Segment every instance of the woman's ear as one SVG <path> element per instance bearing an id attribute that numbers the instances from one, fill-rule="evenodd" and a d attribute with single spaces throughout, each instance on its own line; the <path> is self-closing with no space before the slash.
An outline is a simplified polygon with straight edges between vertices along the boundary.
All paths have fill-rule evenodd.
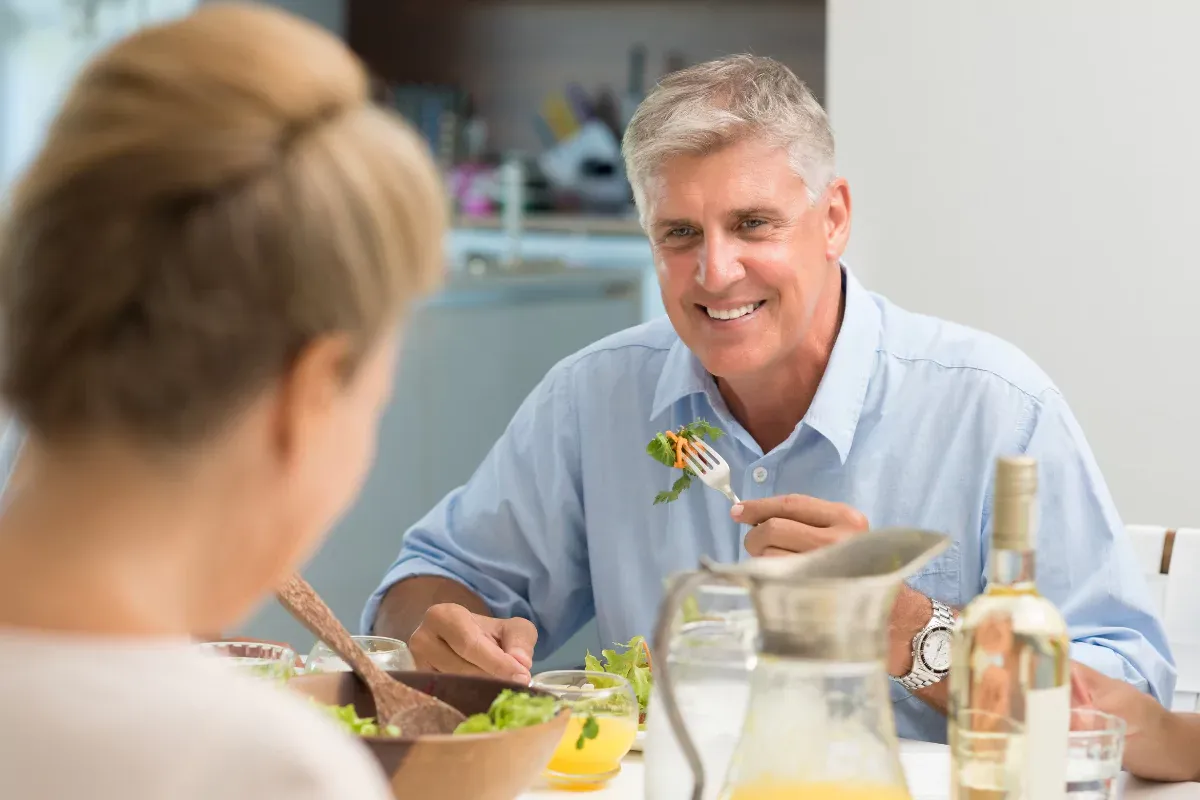
<path id="1" fill-rule="evenodd" d="M 352 343 L 347 335 L 331 335 L 316 338 L 301 350 L 281 378 L 274 412 L 273 443 L 277 456 L 285 462 L 296 463 L 306 450 L 312 446 L 331 415 L 337 398 L 345 389 L 353 352 Z"/>

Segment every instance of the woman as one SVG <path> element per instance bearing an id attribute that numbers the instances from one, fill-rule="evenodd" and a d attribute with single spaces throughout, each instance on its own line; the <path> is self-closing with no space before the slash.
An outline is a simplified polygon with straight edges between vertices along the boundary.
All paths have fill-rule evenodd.
<path id="1" fill-rule="evenodd" d="M 369 102 L 365 70 L 339 42 L 316 27 L 264 7 L 216 4 L 174 23 L 136 33 L 90 63 L 74 85 L 39 154 L 15 190 L 0 243 L 0 310 L 3 316 L 2 400 L 28 433 L 0 522 L 0 769 L 6 798 L 385 798 L 390 793 L 363 747 L 334 728 L 311 704 L 200 655 L 188 641 L 192 633 L 229 629 L 307 558 L 356 494 L 372 460 L 377 424 L 391 388 L 399 322 L 406 308 L 439 280 L 444 207 L 438 175 L 418 136 Z"/>

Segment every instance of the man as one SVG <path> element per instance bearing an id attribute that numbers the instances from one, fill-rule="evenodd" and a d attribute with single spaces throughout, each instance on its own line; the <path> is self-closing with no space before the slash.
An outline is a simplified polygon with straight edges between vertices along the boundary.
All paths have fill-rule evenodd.
<path id="1" fill-rule="evenodd" d="M 866 291 L 840 261 L 850 233 L 851 207 L 848 183 L 835 175 L 833 140 L 824 111 L 791 71 L 770 59 L 737 56 L 695 66 L 667 77 L 638 109 L 622 145 L 644 227 L 651 240 L 667 317 L 601 340 L 557 365 L 531 394 L 477 472 L 409 531 L 398 559 L 364 612 L 364 628 L 408 640 L 418 665 L 440 671 L 480 672 L 526 680 L 535 654 L 551 653 L 594 615 L 605 642 L 650 634 L 666 575 L 695 567 L 702 554 L 725 562 L 809 550 L 874 527 L 911 526 L 949 533 L 954 545 L 912 579 L 897 601 L 890 626 L 890 670 L 899 733 L 908 738 L 944 741 L 947 662 L 913 665 L 914 640 L 928 640 L 930 654 L 944 647 L 953 613 L 984 588 L 988 573 L 991 479 L 997 455 L 1025 453 L 1039 459 L 1043 520 L 1037 555 L 1039 586 L 1071 623 L 1073 659 L 1168 699 L 1175 679 L 1167 648 L 1117 513 L 1082 433 L 1056 386 L 1021 352 L 994 337 L 905 311 Z M 669 504 L 651 503 L 677 477 L 643 452 L 653 435 L 701 418 L 729 433 L 716 444 L 731 466 L 738 506 L 697 484 Z"/>

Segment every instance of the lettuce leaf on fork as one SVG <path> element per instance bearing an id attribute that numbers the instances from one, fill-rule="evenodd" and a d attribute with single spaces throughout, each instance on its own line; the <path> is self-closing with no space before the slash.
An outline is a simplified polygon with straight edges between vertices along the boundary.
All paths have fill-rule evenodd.
<path id="1" fill-rule="evenodd" d="M 681 455 L 675 443 L 677 440 L 696 441 L 706 438 L 713 442 L 725 433 L 702 418 L 681 427 L 674 431 L 659 432 L 649 443 L 645 449 L 649 456 L 666 466 L 681 469 L 682 474 L 674 483 L 669 491 L 658 492 L 654 500 L 654 505 L 675 501 L 683 491 L 689 488 L 692 482 L 693 474 L 690 468 L 683 464 Z"/>

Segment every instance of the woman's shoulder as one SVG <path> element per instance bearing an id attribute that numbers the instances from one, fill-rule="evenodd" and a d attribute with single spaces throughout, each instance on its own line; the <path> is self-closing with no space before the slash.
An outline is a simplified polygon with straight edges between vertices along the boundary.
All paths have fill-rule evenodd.
<path id="1" fill-rule="evenodd" d="M 0 640 L 0 704 L 6 709 L 0 728 L 0 740 L 16 744 L 0 756 L 0 766 L 33 796 L 70 796 L 73 769 L 57 774 L 35 766 L 51 756 L 60 763 L 93 764 L 79 789 L 96 798 L 172 797 L 181 800 L 220 797 L 236 800 L 277 796 L 297 800 L 338 800 L 349 797 L 383 800 L 392 797 L 380 768 L 363 745 L 339 729 L 319 708 L 281 686 L 241 674 L 185 648 L 158 651 L 114 648 L 90 653 L 39 645 L 30 650 Z"/>

